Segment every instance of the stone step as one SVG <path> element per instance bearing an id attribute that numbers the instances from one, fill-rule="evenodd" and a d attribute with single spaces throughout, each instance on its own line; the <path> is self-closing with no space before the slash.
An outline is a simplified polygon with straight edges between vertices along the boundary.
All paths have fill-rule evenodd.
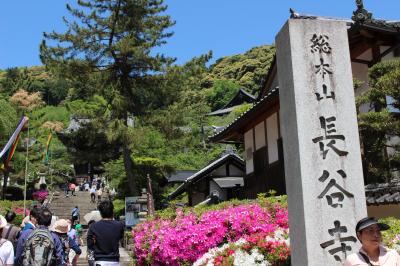
<path id="1" fill-rule="evenodd" d="M 120 257 L 120 265 L 123 266 L 131 266 L 133 265 L 133 261 L 132 259 L 124 248 L 120 247 L 119 249 Z M 86 246 L 82 246 L 81 249 L 82 249 L 82 253 L 79 257 L 78 262 L 77 260 L 77 265 L 88 265 L 86 258 L 87 248 Z M 72 261 L 72 259 L 74 255 L 74 254 L 71 250 L 70 255 L 70 261 Z"/>

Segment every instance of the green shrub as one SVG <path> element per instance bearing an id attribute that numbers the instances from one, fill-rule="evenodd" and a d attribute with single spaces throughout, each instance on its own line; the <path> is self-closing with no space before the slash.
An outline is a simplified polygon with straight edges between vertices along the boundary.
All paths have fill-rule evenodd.
<path id="1" fill-rule="evenodd" d="M 387 217 L 389 218 L 384 218 L 379 220 L 380 222 L 388 224 L 390 227 L 390 229 L 382 232 L 383 241 L 384 245 L 399 252 L 400 250 L 400 219 L 399 219 L 392 217 Z"/>
<path id="2" fill-rule="evenodd" d="M 245 199 L 244 200 L 234 199 L 227 201 L 222 202 L 218 204 L 212 205 L 201 205 L 194 207 L 183 207 L 183 212 L 186 214 L 190 212 L 194 212 L 197 216 L 201 216 L 205 212 L 212 210 L 218 210 L 225 209 L 229 207 L 237 206 L 241 205 L 254 203 L 254 201 L 258 201 L 262 207 L 268 207 L 273 205 L 277 203 L 285 207 L 287 206 L 287 195 L 279 196 L 275 196 L 275 191 L 270 191 L 267 193 L 263 193 L 259 194 L 257 200 L 253 200 Z M 156 211 L 155 218 L 170 219 L 174 219 L 176 216 L 176 208 L 182 208 L 173 204 L 168 207 L 162 210 Z"/>
<path id="3" fill-rule="evenodd" d="M 23 215 L 23 201 L 17 201 L 1 200 L 0 203 L 0 214 L 4 216 L 7 212 L 7 211 L 12 210 L 16 213 L 16 217 L 13 222 L 14 225 L 18 226 L 22 223 Z M 33 201 L 27 200 L 26 203 L 26 209 L 29 210 L 32 206 Z"/>
<path id="4" fill-rule="evenodd" d="M 113 199 L 114 211 L 114 216 L 117 217 L 124 215 L 125 215 L 125 201 L 120 199 L 115 199 L 114 201 Z"/>

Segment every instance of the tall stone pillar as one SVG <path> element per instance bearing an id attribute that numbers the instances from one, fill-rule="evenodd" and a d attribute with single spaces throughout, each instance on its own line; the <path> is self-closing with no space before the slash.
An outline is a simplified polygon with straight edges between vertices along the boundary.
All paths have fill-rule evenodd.
<path id="1" fill-rule="evenodd" d="M 358 129 L 346 24 L 342 21 L 325 20 L 289 19 L 276 37 L 278 77 L 279 77 L 281 129 L 283 140 L 286 186 L 288 196 L 290 235 L 292 258 L 292 265 L 341 265 L 347 255 L 357 251 L 359 246 L 354 229 L 357 221 L 367 215 L 366 208 Z"/>

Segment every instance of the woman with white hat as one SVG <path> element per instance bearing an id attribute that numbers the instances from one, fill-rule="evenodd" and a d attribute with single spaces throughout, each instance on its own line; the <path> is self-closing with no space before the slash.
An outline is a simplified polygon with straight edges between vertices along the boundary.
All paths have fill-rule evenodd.
<path id="1" fill-rule="evenodd" d="M 51 229 L 51 231 L 57 234 L 60 239 L 63 246 L 64 252 L 64 261 L 66 265 L 71 265 L 69 261 L 69 253 L 70 249 L 72 249 L 78 257 L 81 253 L 81 250 L 75 240 L 69 237 L 68 236 L 69 227 L 70 225 L 66 219 L 61 219 L 56 221 Z M 73 260 L 77 262 L 77 258 Z"/>
<path id="2" fill-rule="evenodd" d="M 14 259 L 14 250 L 13 245 L 10 241 L 6 240 L 7 239 L 0 238 L 0 265 L 11 266 L 13 265 Z M 7 224 L 7 222 L 5 218 L 4 217 L 0 215 L 0 237 L 2 234 L 3 228 L 5 228 Z"/>
<path id="3" fill-rule="evenodd" d="M 357 223 L 356 228 L 356 232 L 358 240 L 360 241 L 362 245 L 361 249 L 357 252 L 348 256 L 344 264 L 346 266 L 368 265 L 385 266 L 400 266 L 400 255 L 396 251 L 388 249 L 382 245 L 382 238 L 381 231 L 389 229 L 388 225 L 383 223 L 379 223 L 374 217 L 367 217 L 362 219 Z"/>

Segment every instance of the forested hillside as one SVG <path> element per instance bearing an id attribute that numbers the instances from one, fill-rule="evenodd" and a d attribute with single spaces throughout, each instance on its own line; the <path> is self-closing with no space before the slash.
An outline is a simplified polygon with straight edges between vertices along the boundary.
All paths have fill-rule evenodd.
<path id="1" fill-rule="evenodd" d="M 11 68 L 0 71 L 0 101 L 2 108 L 0 115 L 0 145 L 3 146 L 12 132 L 19 118 L 23 113 L 30 118 L 30 133 L 29 173 L 32 180 L 37 179 L 37 172 L 50 172 L 55 181 L 62 181 L 62 175 L 72 172 L 70 165 L 76 163 L 99 162 L 105 167 L 107 176 L 111 178 L 112 182 L 124 195 L 130 192 L 124 169 L 123 154 L 101 157 L 97 150 L 91 152 L 77 147 L 81 141 L 95 146 L 97 142 L 109 142 L 105 149 L 121 146 L 121 141 L 126 140 L 132 152 L 133 169 L 138 188 L 146 186 L 145 177 L 147 173 L 151 174 L 157 195 L 157 202 L 162 202 L 163 192 L 158 184 L 162 182 L 163 176 L 175 170 L 199 169 L 215 158 L 226 148 L 222 145 L 207 143 L 207 136 L 213 133 L 211 125 L 221 126 L 228 123 L 248 107 L 245 106 L 227 117 L 219 118 L 206 116 L 210 111 L 220 108 L 228 102 L 241 87 L 257 96 L 263 76 L 266 73 L 274 53 L 274 48 L 269 45 L 254 48 L 243 54 L 226 57 L 216 60 L 215 64 L 207 66 L 212 53 L 194 58 L 182 66 L 172 65 L 167 67 L 165 73 L 154 76 L 155 82 L 150 83 L 135 95 L 136 111 L 131 113 L 134 123 L 125 131 L 119 130 L 121 121 L 115 118 L 115 111 L 112 106 L 121 104 L 118 93 L 106 85 L 100 75 L 89 73 L 70 73 L 63 75 L 50 67 Z M 12 183 L 21 182 L 24 175 L 25 152 L 21 141 L 12 163 Z M 71 140 L 66 148 L 61 142 L 57 134 L 66 130 L 71 118 L 86 119 L 77 131 L 67 134 Z M 51 155 L 49 164 L 43 164 L 43 154 L 49 133 L 54 133 L 50 149 Z M 23 138 L 28 135 L 25 131 Z"/>

